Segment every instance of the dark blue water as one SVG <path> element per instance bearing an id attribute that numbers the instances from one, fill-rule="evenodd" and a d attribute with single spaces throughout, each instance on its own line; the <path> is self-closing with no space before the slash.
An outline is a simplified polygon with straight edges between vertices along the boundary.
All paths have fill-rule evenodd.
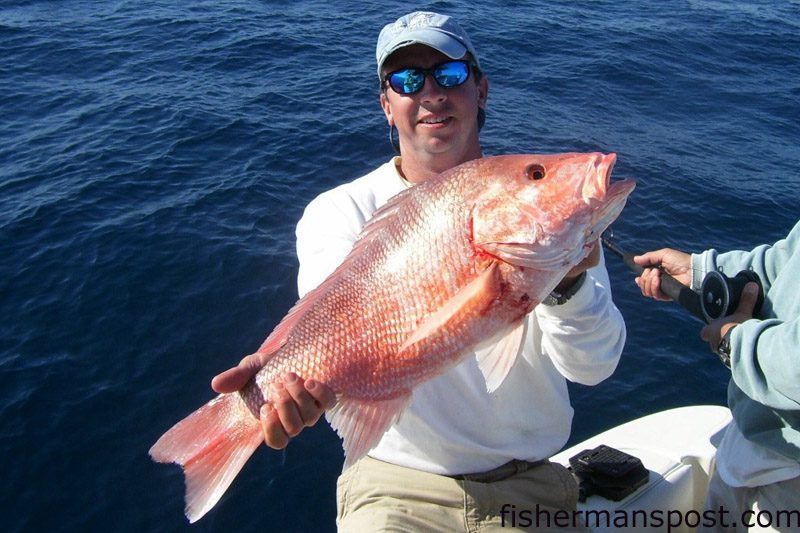
<path id="1" fill-rule="evenodd" d="M 171 531 L 189 529 L 182 514 L 183 484 L 178 468 L 150 463 L 146 450 L 172 424 L 212 397 L 209 379 L 255 349 L 296 299 L 293 230 L 305 204 L 321 191 L 366 172 L 391 156 L 374 71 L 374 43 L 380 26 L 409 10 L 407 2 L 295 2 L 16 1 L 0 3 L 0 473 L 0 529 L 7 531 Z M 748 247 L 784 236 L 800 215 L 800 3 L 707 1 L 495 3 L 491 6 L 441 1 L 424 5 L 456 16 L 470 33 L 491 81 L 488 120 L 482 136 L 487 153 L 589 150 L 618 152 L 616 175 L 636 177 L 640 184 L 614 230 L 619 243 L 633 252 L 667 245 L 684 249 Z M 617 373 L 597 388 L 573 387 L 576 412 L 572 442 L 628 419 L 668 407 L 725 401 L 726 372 L 698 338 L 699 325 L 674 305 L 643 300 L 620 260 L 607 257 L 617 302 L 627 320 L 629 339 Z M 337 437 L 324 423 L 298 437 L 285 453 L 259 449 L 217 508 L 190 529 L 197 531 L 333 531 L 335 483 L 343 459 Z"/>

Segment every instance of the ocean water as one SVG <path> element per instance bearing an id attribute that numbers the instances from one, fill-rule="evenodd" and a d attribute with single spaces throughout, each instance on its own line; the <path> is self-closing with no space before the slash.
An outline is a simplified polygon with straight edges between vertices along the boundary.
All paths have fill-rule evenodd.
<path id="1" fill-rule="evenodd" d="M 338 438 L 324 422 L 304 432 L 285 452 L 258 450 L 216 509 L 191 528 L 183 516 L 183 483 L 179 468 L 151 463 L 146 450 L 175 422 L 212 397 L 209 379 L 255 349 L 297 298 L 293 228 L 307 202 L 320 192 L 369 171 L 392 155 L 378 99 L 373 47 L 380 27 L 411 9 L 405 2 L 235 1 L 5 1 L 0 4 L 0 455 L 0 528 L 4 531 L 333 531 L 335 512 L 335 481 L 343 460 Z M 687 250 L 746 248 L 784 236 L 800 215 L 800 2 L 670 0 L 655 2 L 560 2 L 430 2 L 417 5 L 456 16 L 470 34 L 490 81 L 488 120 L 482 134 L 486 154 L 540 151 L 614 151 L 619 155 L 615 175 L 637 178 L 639 185 L 613 231 L 618 244 L 635 253 L 667 245 Z M 598 387 L 571 387 L 576 412 L 571 443 L 632 418 L 666 408 L 701 403 L 724 404 L 727 373 L 698 337 L 700 324 L 675 305 L 642 299 L 621 261 L 606 254 L 616 300 L 626 319 L 629 338 L 617 373 Z"/>

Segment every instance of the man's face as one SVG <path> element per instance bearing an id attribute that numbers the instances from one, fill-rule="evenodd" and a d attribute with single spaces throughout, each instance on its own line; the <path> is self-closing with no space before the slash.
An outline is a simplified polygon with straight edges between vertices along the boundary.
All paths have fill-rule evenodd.
<path id="1" fill-rule="evenodd" d="M 410 149 L 417 157 L 430 156 L 444 152 L 465 153 L 479 149 L 477 116 L 479 107 L 485 107 L 488 85 L 485 75 L 476 83 L 473 71 L 469 79 L 461 85 L 446 89 L 439 86 L 431 76 L 427 76 L 423 87 L 419 92 L 409 95 L 402 95 L 387 87 L 381 94 L 381 103 L 389 124 L 397 127 L 400 139 L 401 151 L 406 155 Z M 384 75 L 397 69 L 412 67 L 429 68 L 451 59 L 441 53 L 425 45 L 413 45 L 401 49 L 391 55 L 383 66 Z"/>

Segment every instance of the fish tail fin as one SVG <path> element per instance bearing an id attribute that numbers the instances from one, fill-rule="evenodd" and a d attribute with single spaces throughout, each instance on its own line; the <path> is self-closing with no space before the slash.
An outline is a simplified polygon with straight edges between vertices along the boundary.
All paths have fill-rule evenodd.
<path id="1" fill-rule="evenodd" d="M 259 420 L 253 416 L 238 393 L 220 395 L 179 422 L 164 434 L 151 448 L 149 452 L 152 459 L 157 462 L 179 464 L 183 469 L 186 484 L 185 513 L 190 522 L 195 522 L 213 507 L 225 492 L 251 455 L 263 440 L 263 434 Z"/>

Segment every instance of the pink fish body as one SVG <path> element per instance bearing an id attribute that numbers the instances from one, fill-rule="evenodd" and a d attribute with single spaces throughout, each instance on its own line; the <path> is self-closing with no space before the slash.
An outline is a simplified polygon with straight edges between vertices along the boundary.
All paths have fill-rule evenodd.
<path id="1" fill-rule="evenodd" d="M 632 180 L 609 182 L 615 154 L 497 155 L 468 162 L 397 195 L 374 214 L 344 262 L 320 286 L 300 300 L 257 350 L 270 358 L 250 383 L 237 393 L 220 395 L 167 431 L 149 451 L 154 461 L 180 463 L 186 478 L 186 515 L 193 523 L 214 506 L 264 437 L 258 419 L 261 406 L 271 401 L 271 384 L 290 372 L 325 383 L 337 393 L 337 401 L 328 418 L 343 440 L 347 467 L 368 452 L 402 413 L 414 387 L 442 373 L 470 355 L 476 356 L 490 392 L 500 387 L 524 341 L 524 316 L 548 295 L 571 268 L 584 259 L 605 228 L 618 216 L 635 184 Z"/>

